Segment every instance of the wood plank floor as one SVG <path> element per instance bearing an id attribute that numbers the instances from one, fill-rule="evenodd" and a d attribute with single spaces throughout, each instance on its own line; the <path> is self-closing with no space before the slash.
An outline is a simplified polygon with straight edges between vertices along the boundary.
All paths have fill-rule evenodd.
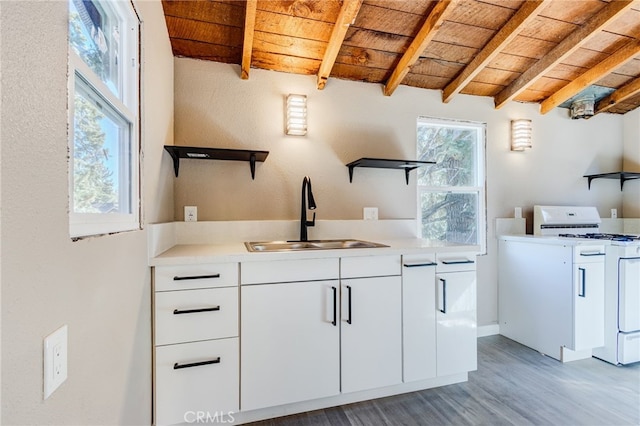
<path id="1" fill-rule="evenodd" d="M 617 367 L 593 358 L 564 364 L 501 336 L 489 336 L 478 339 L 478 371 L 469 374 L 469 382 L 384 398 L 253 423 L 252 425 L 295 426 L 320 425 L 335 426 L 360 425 L 364 426 L 431 425 L 617 425 L 640 425 L 640 363 Z"/>

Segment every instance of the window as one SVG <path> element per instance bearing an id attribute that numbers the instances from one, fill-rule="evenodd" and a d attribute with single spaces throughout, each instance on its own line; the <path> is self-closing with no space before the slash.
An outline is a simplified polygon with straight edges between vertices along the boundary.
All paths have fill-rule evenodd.
<path id="1" fill-rule="evenodd" d="M 418 206 L 419 230 L 422 238 L 446 242 L 479 245 L 485 251 L 486 239 L 484 157 L 486 125 L 479 123 L 419 117 L 417 123 L 417 155 L 419 160 L 437 162 L 432 165 L 418 169 Z"/>
<path id="2" fill-rule="evenodd" d="M 139 164 L 139 20 L 131 4 L 123 1 L 89 0 L 69 0 L 69 198 L 70 234 L 72 238 L 140 229 Z"/>

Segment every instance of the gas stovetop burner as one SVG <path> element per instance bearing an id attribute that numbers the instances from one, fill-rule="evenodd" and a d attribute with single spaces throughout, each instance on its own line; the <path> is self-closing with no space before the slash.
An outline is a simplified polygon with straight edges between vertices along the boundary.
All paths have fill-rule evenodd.
<path id="1" fill-rule="evenodd" d="M 588 233 L 584 234 L 559 234 L 560 237 L 581 238 L 616 241 L 627 242 L 636 241 L 640 240 L 640 236 L 634 235 L 613 234 L 603 233 Z"/>

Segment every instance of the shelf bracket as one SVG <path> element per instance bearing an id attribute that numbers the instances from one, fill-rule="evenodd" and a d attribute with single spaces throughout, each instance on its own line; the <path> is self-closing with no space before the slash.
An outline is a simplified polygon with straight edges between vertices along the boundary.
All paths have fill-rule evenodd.
<path id="1" fill-rule="evenodd" d="M 250 165 L 250 168 L 252 180 L 255 180 L 256 159 L 256 154 L 251 152 L 249 161 Z"/>
<path id="2" fill-rule="evenodd" d="M 353 175 L 353 171 L 355 166 L 350 166 L 352 165 L 348 166 L 349 170 L 349 177 L 350 183 L 352 183 Z"/>
<path id="3" fill-rule="evenodd" d="M 414 169 L 406 168 L 405 169 L 405 178 L 407 186 L 409 183 L 409 175 L 411 170 L 413 170 Z"/>

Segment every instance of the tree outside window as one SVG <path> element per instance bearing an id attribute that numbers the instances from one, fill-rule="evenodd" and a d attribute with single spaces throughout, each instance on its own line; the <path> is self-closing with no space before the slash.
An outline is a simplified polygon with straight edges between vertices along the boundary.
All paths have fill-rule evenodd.
<path id="1" fill-rule="evenodd" d="M 417 128 L 417 152 L 418 160 L 433 161 L 437 164 L 418 169 L 418 189 L 419 225 L 422 238 L 439 241 L 484 246 L 485 225 L 484 216 L 484 164 L 483 159 L 485 132 L 485 124 L 419 117 Z"/>

